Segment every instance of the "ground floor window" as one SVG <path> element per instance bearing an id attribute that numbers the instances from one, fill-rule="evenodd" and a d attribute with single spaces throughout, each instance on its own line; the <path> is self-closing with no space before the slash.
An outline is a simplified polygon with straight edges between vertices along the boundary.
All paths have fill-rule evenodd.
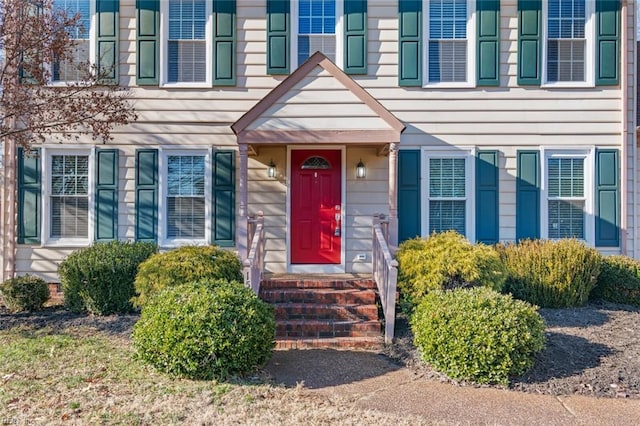
<path id="1" fill-rule="evenodd" d="M 88 150 L 46 150 L 46 155 L 43 162 L 45 179 L 45 186 L 43 214 L 47 226 L 44 235 L 46 241 L 54 244 L 59 243 L 87 243 L 92 236 L 92 219 L 93 181 L 92 152 Z"/>
<path id="2" fill-rule="evenodd" d="M 593 216 L 593 187 L 592 172 L 594 159 L 590 151 L 562 151 L 550 150 L 545 152 L 543 165 L 544 169 L 543 178 L 544 178 L 542 194 L 542 237 L 551 239 L 570 238 L 576 238 L 591 243 L 593 239 L 593 220 L 588 219 Z"/>
<path id="3" fill-rule="evenodd" d="M 209 192 L 210 186 L 209 171 L 210 155 L 208 151 L 175 151 L 166 151 L 163 156 L 164 164 L 162 170 L 161 181 L 163 200 L 162 214 L 164 218 L 160 221 L 161 229 L 160 236 L 163 244 L 184 243 L 206 243 L 210 227 Z"/>
<path id="4" fill-rule="evenodd" d="M 453 230 L 469 238 L 473 238 L 471 230 L 471 186 L 470 175 L 471 159 L 470 154 L 466 154 L 443 152 L 426 152 L 423 167 L 423 207 L 424 215 L 422 228 L 426 233 L 441 232 L 449 230 Z"/>

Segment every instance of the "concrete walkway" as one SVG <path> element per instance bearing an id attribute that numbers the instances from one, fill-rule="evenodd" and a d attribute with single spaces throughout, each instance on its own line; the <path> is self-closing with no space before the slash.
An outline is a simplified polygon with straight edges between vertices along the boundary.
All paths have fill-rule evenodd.
<path id="1" fill-rule="evenodd" d="M 411 371 L 391 363 L 384 357 L 372 352 L 339 351 L 331 350 L 292 350 L 275 352 L 266 369 L 273 377 L 276 383 L 292 386 L 302 382 L 307 389 L 332 398 L 346 399 L 353 402 L 356 407 L 398 414 L 409 414 L 416 415 L 436 424 L 456 425 L 640 425 L 640 400 L 629 400 L 575 396 L 556 397 L 489 388 L 462 387 L 430 381 L 416 375 Z"/>

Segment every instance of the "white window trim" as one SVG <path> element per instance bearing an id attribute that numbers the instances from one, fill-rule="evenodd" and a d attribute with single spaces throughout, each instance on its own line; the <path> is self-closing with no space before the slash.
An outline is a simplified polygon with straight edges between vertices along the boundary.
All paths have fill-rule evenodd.
<path id="1" fill-rule="evenodd" d="M 95 226 L 95 159 L 95 147 L 87 148 L 75 148 L 69 149 L 51 148 L 43 147 L 41 150 L 42 166 L 41 171 L 42 193 L 41 228 L 43 232 L 42 239 L 42 245 L 50 247 L 84 247 L 91 244 L 94 240 Z M 89 155 L 88 163 L 88 233 L 87 238 L 77 238 L 51 237 L 51 223 L 50 219 L 51 197 L 51 176 L 50 169 L 52 155 Z"/>
<path id="2" fill-rule="evenodd" d="M 549 239 L 548 234 L 548 227 L 549 223 L 548 212 L 548 185 L 547 164 L 549 159 L 554 158 L 584 158 L 584 197 L 585 203 L 584 212 L 585 216 L 584 223 L 584 242 L 591 246 L 595 246 L 595 211 L 594 207 L 595 193 L 594 179 L 595 157 L 595 147 L 583 148 L 568 148 L 558 149 L 541 147 L 541 156 L 543 160 L 541 163 L 541 180 L 540 227 L 541 225 L 540 235 L 542 239 Z"/>
<path id="3" fill-rule="evenodd" d="M 172 248 L 187 245 L 206 245 L 210 243 L 211 233 L 211 218 L 212 212 L 211 208 L 212 200 L 212 149 L 167 149 L 159 148 L 159 185 L 158 210 L 158 238 L 159 246 L 165 248 Z M 168 227 L 166 213 L 166 200 L 168 193 L 168 185 L 167 181 L 168 167 L 167 157 L 172 155 L 195 156 L 201 155 L 205 157 L 205 221 L 204 238 L 193 239 L 179 238 L 167 238 L 166 234 Z"/>
<path id="4" fill-rule="evenodd" d="M 453 150 L 449 148 L 422 147 L 421 152 L 422 163 L 421 170 L 421 183 L 420 187 L 423 213 L 421 219 L 421 233 L 422 237 L 429 237 L 429 210 L 428 205 L 430 200 L 429 193 L 429 160 L 441 158 L 461 158 L 465 159 L 465 187 L 466 201 L 465 210 L 466 214 L 465 221 L 466 237 L 470 242 L 475 242 L 475 180 L 475 148 L 461 147 L 457 150 Z"/>
<path id="5" fill-rule="evenodd" d="M 97 28 L 96 0 L 90 0 L 90 15 L 89 19 L 90 23 L 89 34 L 89 64 L 93 67 L 96 63 Z M 71 85 L 82 84 L 88 85 L 89 83 L 85 81 L 77 81 L 55 80 L 53 78 L 54 68 L 53 70 L 54 65 L 49 63 L 49 69 L 50 75 L 48 85 L 55 87 L 66 87 Z"/>
<path id="6" fill-rule="evenodd" d="M 595 87 L 595 37 L 596 33 L 595 28 L 596 24 L 595 9 L 595 1 L 591 0 L 585 0 L 585 37 L 586 41 L 585 64 L 585 81 L 579 82 L 580 81 L 572 82 L 567 81 L 557 82 L 552 82 L 547 80 L 547 66 L 548 62 L 547 58 L 548 30 L 548 9 L 549 5 L 548 1 L 543 1 L 542 14 L 542 88 L 584 88 Z"/>
<path id="7" fill-rule="evenodd" d="M 428 59 L 429 55 L 428 49 L 429 37 L 429 4 L 430 0 L 423 0 L 423 15 L 422 35 L 423 45 L 422 49 L 423 59 L 423 87 L 436 88 L 472 88 L 476 87 L 476 46 L 477 42 L 476 25 L 476 0 L 467 0 L 467 81 L 463 82 L 429 82 L 429 75 L 428 71 L 429 63 Z"/>
<path id="8" fill-rule="evenodd" d="M 344 7 L 343 0 L 335 0 L 336 14 L 336 27 L 335 31 L 336 41 L 336 58 L 335 63 L 340 69 L 344 69 L 344 22 L 343 18 L 344 12 Z M 290 2 L 291 32 L 292 36 L 290 38 L 291 46 L 290 57 L 290 61 L 293 70 L 297 69 L 301 64 L 298 63 L 298 13 L 299 9 L 298 0 Z M 315 52 L 309 52 L 312 54 Z"/>
<path id="9" fill-rule="evenodd" d="M 169 1 L 160 1 L 160 35 L 161 39 L 160 50 L 160 87 L 169 88 L 210 88 L 213 84 L 213 55 L 212 51 L 213 35 L 213 12 L 212 1 L 206 1 L 206 14 L 207 18 L 205 30 L 206 56 L 206 82 L 168 82 L 168 42 L 169 24 L 168 20 L 169 8 Z"/>

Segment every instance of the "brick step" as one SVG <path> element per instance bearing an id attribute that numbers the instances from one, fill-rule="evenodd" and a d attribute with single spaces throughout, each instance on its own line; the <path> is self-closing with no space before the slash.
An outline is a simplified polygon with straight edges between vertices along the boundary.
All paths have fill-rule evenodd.
<path id="1" fill-rule="evenodd" d="M 276 350 L 301 349 L 314 349 L 318 348 L 343 349 L 361 349 L 378 350 L 383 347 L 383 340 L 380 335 L 375 337 L 347 337 L 325 338 L 318 339 L 310 338 L 280 338 L 276 339 Z"/>
<path id="2" fill-rule="evenodd" d="M 279 303 L 275 305 L 275 315 L 277 320 L 284 320 L 307 319 L 312 320 L 316 319 L 353 320 L 378 320 L 378 308 L 375 304 L 363 305 L 356 304 L 352 305 L 322 304 L 300 303 Z"/>
<path id="3" fill-rule="evenodd" d="M 376 290 L 376 283 L 371 279 L 353 279 L 343 280 L 317 279 L 267 279 L 262 281 L 260 287 L 262 289 L 268 290 L 277 289 L 291 289 L 295 288 L 302 289 L 319 289 L 323 288 L 340 290 L 338 289 L 365 289 Z"/>
<path id="4" fill-rule="evenodd" d="M 286 321 L 277 321 L 276 328 L 276 339 L 281 338 L 324 338 L 347 337 L 376 337 L 381 335 L 381 325 L 379 321 L 358 321 L 336 320 L 288 320 Z"/>
<path id="5" fill-rule="evenodd" d="M 312 303 L 319 304 L 364 305 L 375 304 L 376 293 L 372 290 L 342 289 L 343 290 L 325 289 L 307 289 L 294 288 L 290 289 L 260 289 L 260 297 L 265 301 L 271 303 L 284 303 L 288 302 L 295 303 Z"/>

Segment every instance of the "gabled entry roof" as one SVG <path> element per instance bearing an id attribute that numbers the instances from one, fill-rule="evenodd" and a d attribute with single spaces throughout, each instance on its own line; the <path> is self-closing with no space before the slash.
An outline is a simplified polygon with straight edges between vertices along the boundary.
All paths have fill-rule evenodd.
<path id="1" fill-rule="evenodd" d="M 231 126 L 237 137 L 238 144 L 365 144 L 369 145 L 378 144 L 398 143 L 405 125 L 399 120 L 365 90 L 341 70 L 322 53 L 316 52 L 312 56 Z"/>

